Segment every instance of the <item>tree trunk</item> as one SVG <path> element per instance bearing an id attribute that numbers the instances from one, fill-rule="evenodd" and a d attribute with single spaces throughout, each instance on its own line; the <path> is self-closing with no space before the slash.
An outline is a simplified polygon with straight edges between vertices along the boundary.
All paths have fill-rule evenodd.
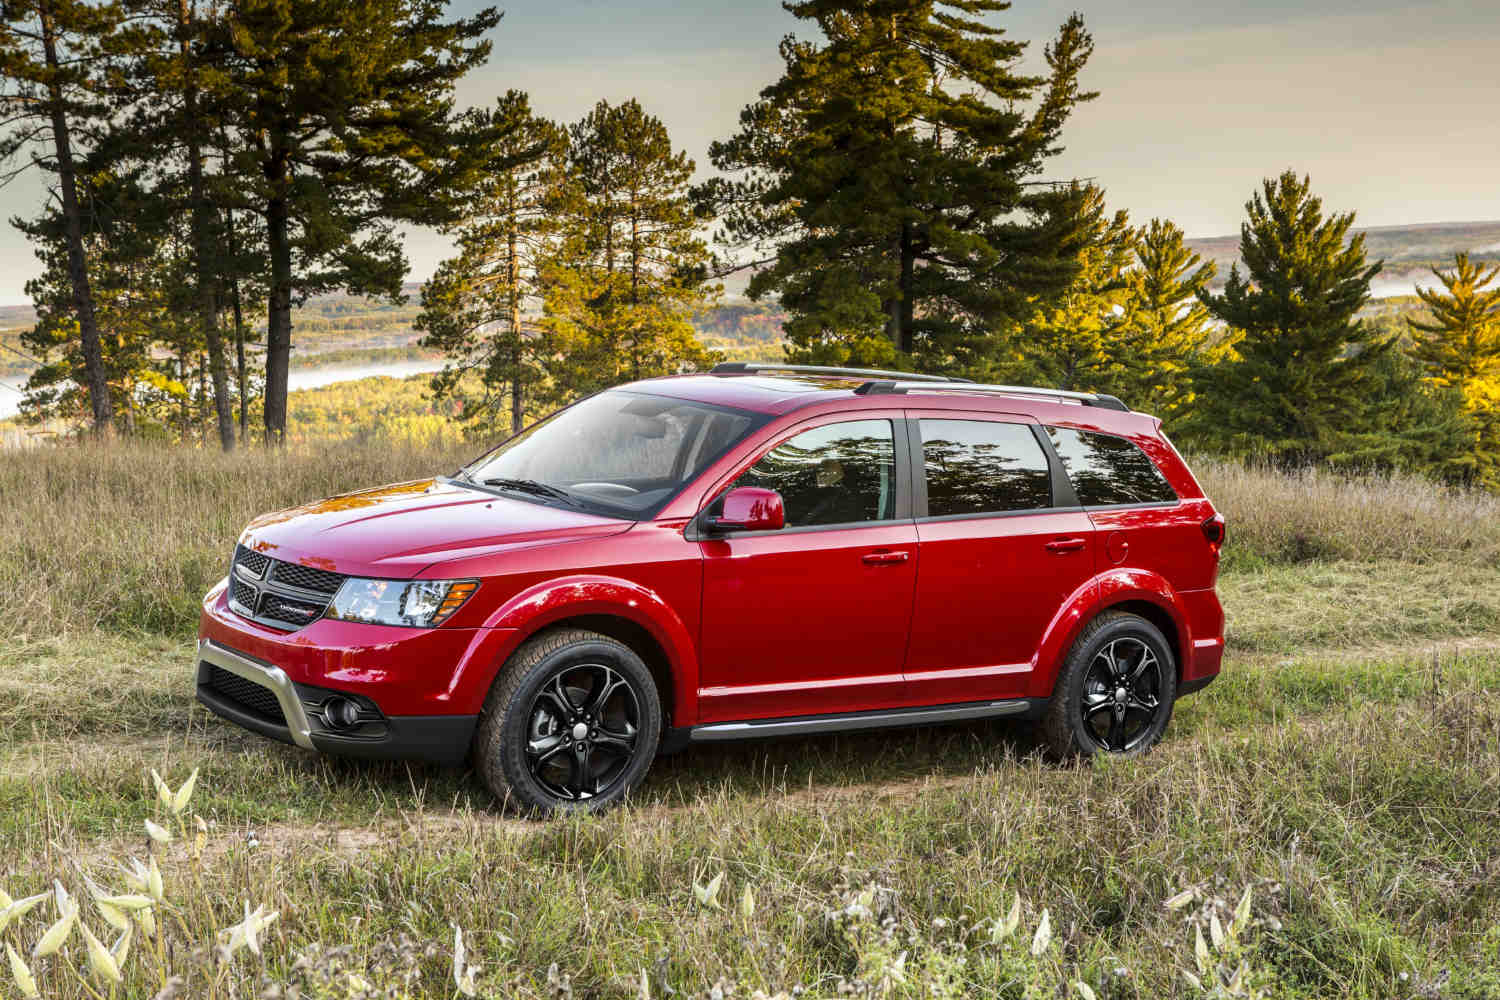
<path id="1" fill-rule="evenodd" d="M 230 290 L 233 324 L 233 333 L 236 350 L 236 376 L 239 399 L 238 416 L 240 441 L 249 442 L 248 418 L 249 394 L 246 361 L 242 301 L 238 276 L 238 243 L 233 208 L 226 212 L 229 259 L 233 262 L 231 266 Z"/>
<path id="2" fill-rule="evenodd" d="M 81 214 L 77 196 L 75 167 L 72 155 L 70 130 L 65 111 L 61 85 L 54 79 L 48 93 L 51 110 L 51 120 L 64 218 L 68 257 L 68 273 L 72 289 L 73 305 L 79 325 L 82 352 L 92 412 L 93 429 L 96 435 L 108 437 L 113 431 L 113 405 L 103 361 L 83 242 Z M 60 69 L 50 3 L 42 2 L 38 6 L 46 65 L 55 74 Z"/>
<path id="3" fill-rule="evenodd" d="M 913 228 L 910 222 L 903 222 L 898 243 L 898 250 L 900 265 L 900 275 L 898 283 L 898 295 L 890 305 L 891 323 L 891 335 L 894 345 L 904 354 L 910 355 L 914 346 L 914 289 L 915 253 Z"/>
<path id="4" fill-rule="evenodd" d="M 291 342 L 291 320 L 292 272 L 289 209 L 286 190 L 287 166 L 283 160 L 272 159 L 268 172 L 274 193 L 267 205 L 268 248 L 271 259 L 271 280 L 268 299 L 268 321 L 264 415 L 267 444 L 285 444 L 287 388 Z"/>
<path id="5" fill-rule="evenodd" d="M 239 287 L 237 277 L 232 284 L 232 303 L 235 345 L 236 345 L 236 374 L 239 399 L 238 414 L 240 441 L 249 442 L 248 422 L 248 390 L 243 319 Z"/>
<path id="6" fill-rule="evenodd" d="M 512 191 L 510 208 L 511 218 L 508 235 L 508 276 L 510 300 L 511 360 L 511 426 L 513 434 L 518 434 L 524 427 L 523 378 L 522 365 L 523 357 L 522 340 L 519 250 L 515 199 Z"/>
<path id="7" fill-rule="evenodd" d="M 221 448 L 231 452 L 235 445 L 235 432 L 229 397 L 225 354 L 218 327 L 216 284 L 210 264 L 212 253 L 209 234 L 209 205 L 204 191 L 203 158 L 199 137 L 198 92 L 190 62 L 192 58 L 188 36 L 193 16 L 188 0 L 179 0 L 179 49 L 187 82 L 183 95 L 187 140 L 189 194 L 191 203 L 190 226 L 195 260 L 199 317 L 208 350 L 212 377 L 214 405 Z"/>

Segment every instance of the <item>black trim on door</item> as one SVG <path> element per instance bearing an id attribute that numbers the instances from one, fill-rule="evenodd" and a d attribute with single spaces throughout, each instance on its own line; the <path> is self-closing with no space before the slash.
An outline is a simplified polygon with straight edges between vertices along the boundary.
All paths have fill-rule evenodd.
<path id="1" fill-rule="evenodd" d="M 1074 487 L 1045 427 L 1038 423 L 1030 425 L 1033 434 L 1047 458 L 1050 470 L 1053 506 L 1057 508 L 1080 508 L 1081 506 Z"/>
<path id="2" fill-rule="evenodd" d="M 920 418 L 909 414 L 902 420 L 907 446 L 904 457 L 909 481 L 911 485 L 911 509 L 913 518 L 920 520 L 928 517 L 928 499 L 925 472 L 925 459 L 919 423 Z"/>

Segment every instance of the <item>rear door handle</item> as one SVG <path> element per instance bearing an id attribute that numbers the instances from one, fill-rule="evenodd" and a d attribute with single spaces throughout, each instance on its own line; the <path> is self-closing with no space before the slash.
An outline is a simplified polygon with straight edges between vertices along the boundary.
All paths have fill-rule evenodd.
<path id="1" fill-rule="evenodd" d="M 869 565 L 889 565 L 903 563 L 909 560 L 909 552 L 904 551 L 881 551 L 865 553 L 862 557 L 862 562 Z"/>
<path id="2" fill-rule="evenodd" d="M 1057 553 L 1066 553 L 1081 550 L 1086 546 L 1086 538 L 1064 538 L 1062 539 L 1055 539 L 1046 543 L 1044 547 L 1050 552 Z"/>

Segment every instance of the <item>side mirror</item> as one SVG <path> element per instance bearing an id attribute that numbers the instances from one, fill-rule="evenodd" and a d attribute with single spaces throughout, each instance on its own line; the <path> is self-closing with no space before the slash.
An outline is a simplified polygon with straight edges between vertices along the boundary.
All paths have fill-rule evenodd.
<path id="1" fill-rule="evenodd" d="M 784 505 L 781 495 L 773 490 L 755 487 L 738 487 L 725 494 L 722 501 L 722 513 L 717 517 L 708 518 L 705 525 L 712 531 L 736 530 L 743 531 L 776 530 L 783 528 L 785 522 Z"/>

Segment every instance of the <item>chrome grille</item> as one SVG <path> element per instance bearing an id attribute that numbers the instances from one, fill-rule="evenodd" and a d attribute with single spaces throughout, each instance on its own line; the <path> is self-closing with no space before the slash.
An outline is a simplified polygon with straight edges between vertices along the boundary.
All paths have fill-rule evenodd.
<path id="1" fill-rule="evenodd" d="M 341 574 L 275 559 L 242 546 L 237 546 L 231 567 L 230 582 L 230 607 L 237 613 L 260 623 L 287 630 L 300 629 L 321 617 L 345 579 Z"/>

